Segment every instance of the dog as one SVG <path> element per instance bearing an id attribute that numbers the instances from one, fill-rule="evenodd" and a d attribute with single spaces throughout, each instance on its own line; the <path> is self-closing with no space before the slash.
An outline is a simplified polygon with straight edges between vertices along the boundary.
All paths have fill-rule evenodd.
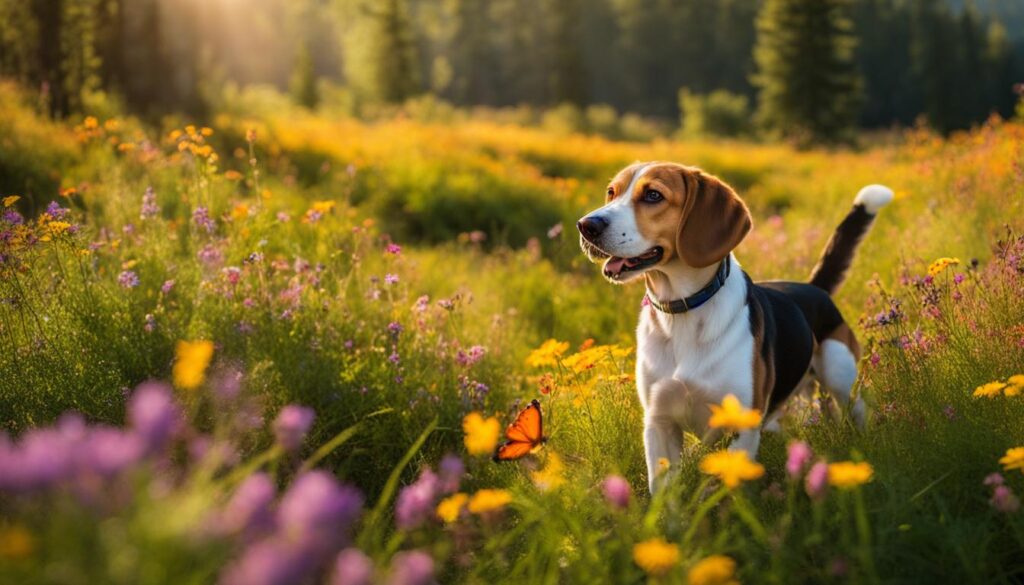
<path id="1" fill-rule="evenodd" d="M 855 196 L 853 208 L 833 233 L 807 283 L 775 281 L 753 283 L 732 253 L 752 228 L 752 217 L 745 203 L 727 183 L 699 169 L 668 162 L 635 163 L 620 171 L 608 185 L 605 205 L 581 218 L 577 223 L 582 251 L 594 262 L 603 261 L 603 275 L 615 285 L 644 280 L 647 289 L 637 328 L 636 380 L 644 417 L 644 447 L 651 493 L 656 491 L 660 460 L 665 459 L 673 466 L 680 458 L 684 430 L 706 438 L 715 434 L 709 430 L 710 406 L 732 393 L 745 407 L 759 410 L 764 415 L 762 427 L 741 431 L 729 447 L 756 458 L 763 426 L 777 426 L 779 407 L 805 383 L 816 378 L 863 426 L 867 412 L 862 398 L 852 396 L 862 349 L 831 297 L 844 280 L 857 247 L 881 209 L 893 199 L 893 191 L 882 185 L 867 185 Z"/>

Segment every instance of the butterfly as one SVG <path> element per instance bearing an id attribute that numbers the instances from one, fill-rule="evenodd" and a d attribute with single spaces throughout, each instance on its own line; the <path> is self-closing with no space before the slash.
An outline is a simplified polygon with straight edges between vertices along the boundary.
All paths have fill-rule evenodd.
<path id="1" fill-rule="evenodd" d="M 543 434 L 541 406 L 538 400 L 532 400 L 530 404 L 520 412 L 513 423 L 506 428 L 506 441 L 498 446 L 493 457 L 494 461 L 510 461 L 519 459 L 540 449 L 547 439 Z"/>

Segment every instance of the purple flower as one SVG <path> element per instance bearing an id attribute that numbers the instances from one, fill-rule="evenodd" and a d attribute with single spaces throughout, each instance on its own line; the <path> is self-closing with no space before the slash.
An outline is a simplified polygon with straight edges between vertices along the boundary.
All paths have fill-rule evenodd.
<path id="1" fill-rule="evenodd" d="M 281 538 L 269 538 L 258 542 L 247 548 L 239 560 L 228 566 L 220 581 L 224 585 L 288 585 L 305 581 L 317 567 L 317 558 L 303 543 Z"/>
<path id="2" fill-rule="evenodd" d="M 361 513 L 363 498 L 359 491 L 350 486 L 342 485 L 331 475 L 323 471 L 315 470 L 303 473 L 294 482 L 281 500 L 277 516 L 281 532 L 310 542 L 312 546 L 330 550 L 347 541 L 349 529 Z"/>
<path id="3" fill-rule="evenodd" d="M 199 251 L 197 255 L 198 259 L 204 264 L 210 267 L 218 265 L 223 261 L 223 253 L 213 244 L 208 244 Z"/>
<path id="4" fill-rule="evenodd" d="M 620 509 L 624 509 L 628 507 L 631 494 L 631 489 L 627 480 L 618 475 L 608 475 L 602 483 L 602 492 L 606 501 L 613 506 Z"/>
<path id="5" fill-rule="evenodd" d="M 225 533 L 234 534 L 267 530 L 273 526 L 273 516 L 271 512 L 271 505 L 274 499 L 276 490 L 272 481 L 266 473 L 258 472 L 248 477 L 238 488 L 229 500 L 220 515 L 219 521 L 220 527 Z"/>
<path id="6" fill-rule="evenodd" d="M 109 477 L 115 475 L 137 463 L 145 454 L 146 446 L 142 439 L 135 433 L 127 433 L 118 428 L 100 426 L 92 429 L 81 446 L 81 464 L 85 469 L 102 477 Z"/>
<path id="7" fill-rule="evenodd" d="M 1003 485 L 1005 481 L 1003 476 L 999 472 L 994 472 L 985 477 L 983 484 L 987 486 L 996 486 Z"/>
<path id="8" fill-rule="evenodd" d="M 462 460 L 459 456 L 452 454 L 447 454 L 441 461 L 438 468 L 438 472 L 440 484 L 440 490 L 444 493 L 453 493 L 457 491 L 461 482 L 461 479 L 465 472 L 465 466 Z"/>
<path id="9" fill-rule="evenodd" d="M 439 481 L 436 475 L 429 469 L 424 469 L 416 482 L 402 489 L 395 504 L 395 515 L 396 525 L 402 530 L 410 530 L 418 527 L 432 515 L 435 505 L 435 501 L 439 492 Z"/>
<path id="10" fill-rule="evenodd" d="M 828 475 L 828 465 L 824 462 L 817 462 L 810 468 L 805 479 L 805 488 L 808 495 L 813 499 L 820 499 L 824 497 L 828 485 L 827 481 Z"/>
<path id="11" fill-rule="evenodd" d="M 170 293 L 173 289 L 175 285 L 175 280 L 169 279 L 164 282 L 161 287 L 161 292 L 165 294 Z"/>
<path id="12" fill-rule="evenodd" d="M 434 561 L 427 553 L 413 550 L 396 554 L 392 560 L 390 579 L 387 581 L 388 585 L 430 585 L 434 580 Z"/>
<path id="13" fill-rule="evenodd" d="M 147 452 L 153 452 L 161 448 L 177 431 L 181 422 L 180 410 L 173 400 L 171 388 L 166 384 L 159 382 L 146 382 L 138 387 L 128 401 L 127 410 L 131 429 L 142 441 Z"/>
<path id="14" fill-rule="evenodd" d="M 993 494 L 989 502 L 992 507 L 996 510 L 1003 513 L 1014 513 L 1020 509 L 1020 500 L 1013 492 L 1009 486 L 1003 485 L 997 485 L 993 491 Z"/>
<path id="15" fill-rule="evenodd" d="M 51 201 L 46 210 L 46 213 L 52 217 L 57 219 L 61 219 L 65 217 L 70 211 L 70 210 L 66 208 L 62 208 L 57 201 Z"/>
<path id="16" fill-rule="evenodd" d="M 157 204 L 155 192 L 152 186 L 148 186 L 143 196 L 140 217 L 143 220 L 149 219 L 158 216 L 160 212 L 160 206 Z"/>
<path id="17" fill-rule="evenodd" d="M 121 287 L 126 288 L 133 288 L 139 286 L 139 276 L 133 271 L 127 270 L 120 273 L 118 277 L 118 282 Z"/>
<path id="18" fill-rule="evenodd" d="M 466 351 L 458 350 L 455 357 L 457 363 L 465 367 L 469 367 L 477 363 L 483 358 L 487 351 L 485 347 L 478 345 L 474 345 Z"/>
<path id="19" fill-rule="evenodd" d="M 315 418 L 315 411 L 310 408 L 297 405 L 287 405 L 282 409 L 273 423 L 273 431 L 279 444 L 288 451 L 293 452 L 299 449 Z"/>
<path id="20" fill-rule="evenodd" d="M 156 320 L 154 315 L 150 313 L 146 313 L 144 320 L 144 329 L 147 333 L 151 333 L 155 330 L 157 325 Z"/>
<path id="21" fill-rule="evenodd" d="M 795 480 L 799 479 L 803 472 L 810 462 L 813 457 L 813 452 L 807 443 L 803 441 L 794 441 L 789 444 L 787 449 L 788 455 L 786 466 L 787 473 L 791 479 Z"/>
<path id="22" fill-rule="evenodd" d="M 371 585 L 374 567 L 370 558 L 357 548 L 347 548 L 339 553 L 335 562 L 331 585 Z"/>
<path id="23" fill-rule="evenodd" d="M 396 256 L 401 254 L 401 248 L 399 245 L 392 243 L 388 243 L 385 249 L 386 253 L 391 254 Z"/>
<path id="24" fill-rule="evenodd" d="M 7 223 L 14 225 L 19 225 L 23 223 L 24 219 L 21 214 L 17 211 L 13 209 L 6 209 L 2 215 L 2 220 Z"/>
<path id="25" fill-rule="evenodd" d="M 413 310 L 421 313 L 426 311 L 429 305 L 429 301 L 430 299 L 428 295 L 421 295 L 417 300 L 414 306 L 413 305 Z"/>
<path id="26" fill-rule="evenodd" d="M 215 221 L 210 216 L 207 208 L 203 206 L 197 206 L 193 213 L 192 217 L 193 221 L 197 227 L 204 230 L 208 233 L 212 233 L 216 227 Z"/>
<path id="27" fill-rule="evenodd" d="M 389 285 L 393 285 L 399 283 L 399 276 L 395 274 L 391 273 L 387 273 L 384 278 L 384 282 Z"/>
<path id="28" fill-rule="evenodd" d="M 400 357 L 398 353 L 394 352 L 389 355 L 387 359 L 393 364 L 397 365 L 400 361 Z"/>
<path id="29" fill-rule="evenodd" d="M 404 329 L 400 323 L 396 322 L 390 322 L 387 327 L 388 331 L 394 336 L 398 336 Z"/>
<path id="30" fill-rule="evenodd" d="M 276 218 L 278 222 L 285 223 L 290 222 L 291 217 L 288 213 L 281 211 L 276 214 Z"/>

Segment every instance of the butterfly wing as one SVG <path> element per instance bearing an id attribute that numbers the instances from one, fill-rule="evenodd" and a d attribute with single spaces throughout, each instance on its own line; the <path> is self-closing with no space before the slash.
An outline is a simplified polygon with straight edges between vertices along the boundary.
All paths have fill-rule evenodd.
<path id="1" fill-rule="evenodd" d="M 502 461 L 519 459 L 537 448 L 544 442 L 542 416 L 540 402 L 534 399 L 525 409 L 521 411 L 515 420 L 506 430 L 507 441 L 498 448 L 494 456 L 495 460 Z"/>

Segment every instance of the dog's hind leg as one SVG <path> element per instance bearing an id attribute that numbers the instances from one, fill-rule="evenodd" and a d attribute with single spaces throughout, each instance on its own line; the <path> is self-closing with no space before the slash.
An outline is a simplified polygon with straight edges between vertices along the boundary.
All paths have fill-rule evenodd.
<path id="1" fill-rule="evenodd" d="M 823 385 L 840 403 L 844 408 L 848 408 L 854 420 L 860 428 L 864 426 L 866 417 L 866 408 L 864 402 L 860 396 L 852 400 L 852 391 L 857 378 L 857 362 L 854 354 L 847 345 L 839 340 L 828 338 L 821 343 L 813 359 L 813 367 Z"/>
<path id="2" fill-rule="evenodd" d="M 645 421 L 644 438 L 645 452 L 650 492 L 653 494 L 663 478 L 662 459 L 666 460 L 670 466 L 675 466 L 680 459 L 682 444 L 682 433 L 674 421 L 666 418 L 648 416 Z"/>

